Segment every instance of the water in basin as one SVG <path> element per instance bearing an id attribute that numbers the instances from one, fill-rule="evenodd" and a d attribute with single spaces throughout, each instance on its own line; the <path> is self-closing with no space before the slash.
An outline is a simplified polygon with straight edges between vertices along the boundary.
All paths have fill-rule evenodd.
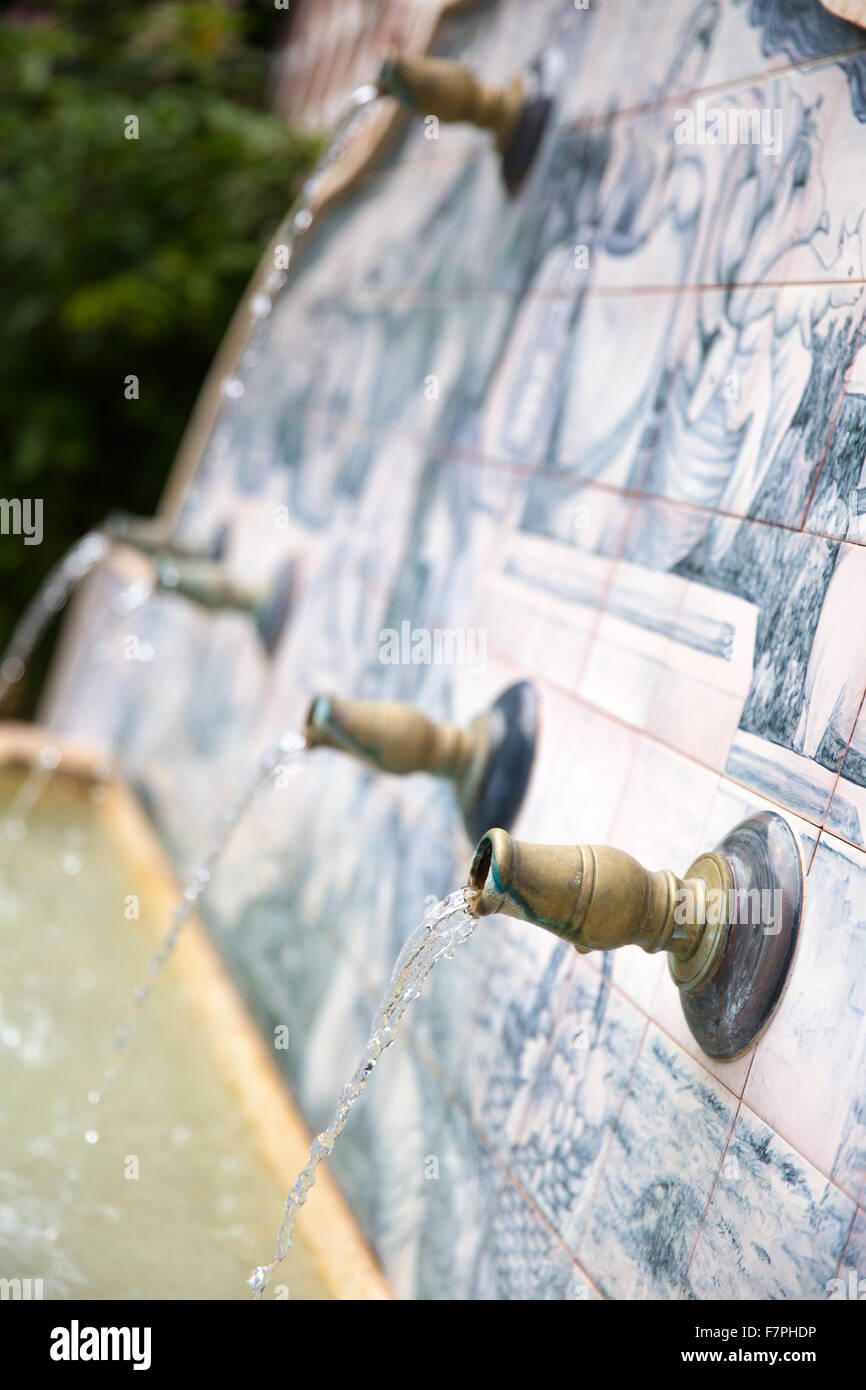
<path id="1" fill-rule="evenodd" d="M 140 1022 L 136 1046 L 126 1060 L 123 1080 L 105 1110 L 88 1104 L 87 1090 L 102 1074 L 123 1003 L 147 971 L 154 943 L 167 924 L 148 920 L 148 884 L 133 879 L 117 858 L 83 787 L 64 779 L 47 787 L 27 817 L 25 836 L 10 844 L 1 830 L 21 779 L 0 771 L 0 1278 L 41 1279 L 44 1298 L 243 1298 L 252 1254 L 270 1241 L 284 1198 L 280 1183 L 250 1134 L 184 977 L 170 965 Z M 329 1297 L 300 1241 L 283 1267 L 276 1297 L 312 1299 Z M 81 1133 L 91 1134 L 74 1199 L 62 1201 L 66 1173 L 81 1150 Z M 133 897 L 140 903 L 140 920 L 128 917 Z"/>

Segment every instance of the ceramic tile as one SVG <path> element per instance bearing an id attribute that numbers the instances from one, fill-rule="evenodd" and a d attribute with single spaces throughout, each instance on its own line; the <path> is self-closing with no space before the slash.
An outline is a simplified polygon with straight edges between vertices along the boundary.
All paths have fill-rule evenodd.
<path id="1" fill-rule="evenodd" d="M 723 768 L 742 717 L 754 676 L 754 656 L 759 614 L 752 595 L 722 588 L 688 572 L 683 557 L 691 551 L 703 556 L 701 531 L 707 528 L 708 520 L 687 509 L 665 503 L 641 502 L 632 512 L 628 534 L 605 598 L 594 645 L 579 686 L 582 697 L 711 767 Z"/>
<path id="2" fill-rule="evenodd" d="M 717 777 L 665 747 L 645 738 L 638 738 L 631 767 L 623 783 L 619 804 L 606 841 L 633 856 L 649 870 L 668 868 L 681 875 L 703 849 L 703 827 L 717 788 Z M 666 955 L 650 956 L 638 948 L 627 948 L 608 953 L 612 982 L 645 1012 L 656 1015 L 654 1005 L 668 972 Z"/>
<path id="3" fill-rule="evenodd" d="M 509 1180 L 502 1185 L 497 1204 L 477 1261 L 471 1298 L 488 1301 L 560 1300 L 568 1297 L 580 1300 L 589 1286 L 576 1272 L 571 1258 L 523 1195 Z"/>
<path id="4" fill-rule="evenodd" d="M 574 25 L 575 42 L 581 43 L 580 81 L 571 86 L 563 114 L 579 118 L 665 100 L 678 100 L 688 95 L 862 46 L 862 32 L 805 0 L 784 3 L 774 0 L 756 5 L 737 0 L 731 5 L 718 7 L 695 3 L 673 7 L 662 0 L 653 0 L 625 11 L 619 6 L 603 6 L 585 34 Z M 596 7 L 591 4 L 581 18 L 584 24 Z M 616 69 L 610 67 L 610 52 L 617 53 Z"/>
<path id="5" fill-rule="evenodd" d="M 508 1119 L 517 1132 L 508 1161 L 510 1168 L 571 1251 L 577 1250 L 579 1236 L 588 1218 L 594 1183 L 604 1164 L 607 1149 L 631 1076 L 646 1026 L 646 1019 L 610 987 L 610 974 L 591 971 L 579 958 L 570 974 L 568 991 L 549 1051 L 545 1055 L 533 1089 L 524 1101 L 522 1117 L 516 1098 Z"/>
<path id="6" fill-rule="evenodd" d="M 463 1081 L 458 1095 L 491 1151 L 503 1155 L 513 1143 L 530 1091 L 549 1044 L 551 1031 L 561 1007 L 575 955 L 572 947 L 533 925 L 500 916 L 485 918 L 477 930 L 488 936 L 495 932 L 500 940 L 488 990 L 482 1001 L 463 1067 Z"/>
<path id="7" fill-rule="evenodd" d="M 835 788 L 826 821 L 826 828 L 866 850 L 866 710 L 861 707 L 850 745 L 846 753 L 839 780 Z"/>
<path id="8" fill-rule="evenodd" d="M 866 351 L 860 346 L 846 371 L 841 401 L 805 521 L 806 529 L 859 544 L 866 544 Z"/>
<path id="9" fill-rule="evenodd" d="M 579 1261 L 605 1296 L 620 1298 L 678 1298 L 734 1119 L 737 1104 L 729 1092 L 651 1026 L 646 1034 L 632 1081 L 616 1124 L 578 1251 Z M 648 1132 L 655 1137 L 651 1147 L 645 1142 Z"/>
<path id="10" fill-rule="evenodd" d="M 820 1299 L 826 1297 L 828 1281 L 834 1277 L 852 1220 L 854 1205 L 745 1107 L 740 1113 L 724 1159 L 689 1270 L 684 1296 L 695 1299 Z"/>
<path id="11" fill-rule="evenodd" d="M 337 1179 L 401 1298 L 829 1298 L 835 1273 L 865 1277 L 863 1113 L 866 746 L 864 622 L 866 386 L 862 180 L 866 40 L 809 0 L 570 5 L 558 0 L 504 0 L 444 22 L 438 48 L 497 81 L 546 48 L 555 100 L 552 120 L 522 193 L 508 198 L 487 136 L 467 126 L 443 127 L 434 141 L 412 121 L 379 166 L 318 221 L 284 288 L 248 339 L 184 506 L 181 534 L 207 536 L 228 520 L 233 572 L 263 578 L 290 555 L 298 577 L 290 624 L 271 667 L 247 622 L 161 596 L 124 621 L 111 614 L 120 579 L 106 567 L 79 596 L 47 709 L 55 728 L 105 741 L 138 789 L 179 870 L 194 864 L 228 801 L 270 739 L 299 721 L 313 692 L 409 701 L 436 719 L 465 723 L 510 681 L 529 676 L 539 686 L 541 741 L 515 834 L 530 841 L 614 843 L 650 866 L 681 870 L 754 809 L 784 810 L 809 870 L 804 928 L 788 991 L 758 1047 L 728 1065 L 701 1057 L 661 959 L 634 950 L 583 958 L 544 930 L 503 917 L 482 920 L 470 942 L 437 969 L 375 1074 L 334 1158 Z M 206 918 L 266 1038 L 285 1025 L 290 1045 L 274 1053 L 311 1126 L 324 1124 L 359 1057 L 397 953 L 429 902 L 463 882 L 471 849 L 449 783 L 424 776 L 385 778 L 339 754 L 317 749 L 285 787 L 264 787 L 207 894 Z M 764 116 L 775 154 L 754 143 L 681 143 L 675 136 L 701 98 L 706 111 Z M 473 659 L 382 661 L 384 631 L 463 631 Z M 128 636 L 152 659 L 125 659 Z"/>
<path id="12" fill-rule="evenodd" d="M 860 983 L 866 971 L 866 856 L 830 836 L 822 834 L 809 874 L 799 944 L 787 988 L 771 1026 L 760 1040 L 744 1100 L 819 1169 L 857 1200 L 866 1177 L 866 995 Z"/>
<path id="13" fill-rule="evenodd" d="M 738 516 L 799 527 L 820 476 L 828 484 L 839 471 L 834 459 L 824 460 L 836 417 L 843 405 L 843 383 L 857 357 L 863 337 L 866 290 L 862 283 L 835 285 L 796 285 L 784 287 L 753 285 L 693 294 L 684 305 L 679 328 L 685 339 L 663 419 L 641 486 L 647 492 L 732 518 L 712 536 L 715 552 L 734 535 Z"/>
<path id="14" fill-rule="evenodd" d="M 862 1209 L 858 1209 L 849 1236 L 841 1264 L 828 1292 L 828 1299 L 835 1301 L 855 1299 L 862 1302 L 866 1296 L 866 1227 L 866 1214 Z"/>
<path id="15" fill-rule="evenodd" d="M 627 528 L 632 505 L 629 500 L 594 487 L 576 487 L 563 480 L 538 477 L 527 482 L 506 534 L 500 537 L 497 555 L 481 594 L 479 616 L 489 632 L 491 645 L 503 656 L 517 657 L 541 679 L 546 679 L 575 692 L 591 649 L 598 618 L 598 606 L 604 601 Z"/>

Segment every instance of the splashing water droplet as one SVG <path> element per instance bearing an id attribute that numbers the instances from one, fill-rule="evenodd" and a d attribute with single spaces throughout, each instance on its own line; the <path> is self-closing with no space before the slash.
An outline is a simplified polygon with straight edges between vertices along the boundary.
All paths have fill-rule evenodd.
<path id="1" fill-rule="evenodd" d="M 84 1137 L 87 1144 L 93 1146 L 99 1141 L 99 1135 L 97 1131 L 93 1129 L 86 1131 Z"/>
<path id="2" fill-rule="evenodd" d="M 236 400 L 241 398 L 244 394 L 245 389 L 244 384 L 239 378 L 235 377 L 224 378 L 221 384 L 221 389 L 224 396 L 231 400 Z"/>
<path id="3" fill-rule="evenodd" d="M 272 307 L 272 302 L 269 296 L 263 293 L 258 293 L 252 296 L 250 303 L 250 309 L 252 314 L 257 318 L 265 318 L 270 314 Z"/>

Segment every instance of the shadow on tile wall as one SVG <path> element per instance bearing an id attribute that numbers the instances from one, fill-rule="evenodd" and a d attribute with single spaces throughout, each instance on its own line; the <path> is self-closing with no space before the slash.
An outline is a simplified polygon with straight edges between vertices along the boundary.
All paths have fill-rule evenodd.
<path id="1" fill-rule="evenodd" d="M 638 954 L 587 960 L 511 921 L 485 920 L 472 943 L 439 970 L 349 1128 L 334 1165 L 399 1296 L 427 1298 L 828 1298 L 836 1278 L 864 1268 L 866 1152 L 866 237 L 863 184 L 866 120 L 864 36 L 809 1 L 647 0 L 578 10 L 564 0 L 505 0 L 447 23 L 440 47 L 499 78 L 546 44 L 562 56 L 556 120 L 522 194 L 507 200 L 485 140 L 465 128 L 408 128 L 399 150 L 328 217 L 294 282 L 274 307 L 266 350 L 222 412 L 187 503 L 199 522 L 232 519 L 232 563 L 264 572 L 289 546 L 298 557 L 301 594 L 272 672 L 239 617 L 207 618 L 164 598 L 133 619 L 157 652 L 147 669 L 104 655 L 120 645 L 107 571 L 82 598 L 89 647 L 57 672 L 49 717 L 59 730 L 112 738 L 119 759 L 142 788 L 180 867 L 188 866 L 246 765 L 319 687 L 372 698 L 410 699 L 436 717 L 466 719 L 518 673 L 536 678 L 544 705 L 541 749 L 517 832 L 528 839 L 611 841 L 651 864 L 679 870 L 754 807 L 783 809 L 800 837 L 808 878 L 806 915 L 792 978 L 773 1026 L 743 1059 L 714 1065 L 690 1038 L 662 962 Z M 470 851 L 447 789 L 422 779 L 386 780 L 323 751 L 256 807 L 213 889 L 211 925 L 265 1032 L 287 1023 L 293 1047 L 278 1055 L 312 1125 L 322 1124 L 355 1061 L 391 963 L 426 902 L 462 883 Z M 483 631 L 484 667 L 381 664 L 379 633 L 402 623 Z M 706 121 L 750 138 L 714 144 Z M 287 507 L 289 531 L 274 529 L 274 507 Z"/>

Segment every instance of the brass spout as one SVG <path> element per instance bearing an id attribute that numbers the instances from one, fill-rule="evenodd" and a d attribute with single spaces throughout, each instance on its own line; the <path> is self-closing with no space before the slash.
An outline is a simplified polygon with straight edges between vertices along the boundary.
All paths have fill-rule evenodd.
<path id="1" fill-rule="evenodd" d="M 326 747 L 346 752 L 381 771 L 400 775 L 421 772 L 451 780 L 472 839 L 494 806 L 510 824 L 517 812 L 528 780 L 534 750 L 536 721 L 536 699 L 532 686 L 521 681 L 504 692 L 491 708 L 477 715 L 465 730 L 434 722 L 408 704 L 349 701 L 326 695 L 315 696 L 308 710 L 305 733 L 309 747 Z"/>
<path id="2" fill-rule="evenodd" d="M 466 122 L 492 132 L 502 163 L 503 178 L 509 191 L 514 192 L 524 177 L 536 153 L 552 107 L 552 99 L 541 91 L 541 65 L 537 64 L 525 73 L 515 75 L 503 87 L 483 82 L 468 68 L 456 62 L 426 57 L 412 58 L 392 51 L 384 60 L 377 81 L 379 93 L 394 97 L 404 105 L 420 113 L 433 116 L 447 123 Z"/>
<path id="3" fill-rule="evenodd" d="M 139 518 L 123 512 L 114 512 L 106 520 L 102 529 L 109 539 L 126 545 L 144 555 L 153 558 L 161 555 L 166 558 L 198 558 L 216 561 L 223 559 L 227 545 L 228 528 L 225 524 L 218 528 L 207 545 L 200 547 L 189 546 L 174 540 L 171 527 L 160 518 Z"/>
<path id="4" fill-rule="evenodd" d="M 681 879 L 669 870 L 648 871 L 624 851 L 596 845 L 557 846 L 529 844 L 512 839 L 503 829 L 491 829 L 478 841 L 467 882 L 470 910 L 477 916 L 500 913 L 541 926 L 585 953 L 636 944 L 648 953 L 667 951 L 671 975 L 680 990 L 687 1022 L 706 1053 L 726 1059 L 742 1051 L 766 1023 L 779 998 L 796 942 L 802 898 L 802 868 L 795 836 L 781 816 L 766 812 L 750 817 L 726 836 L 716 851 L 702 852 Z"/>
<path id="5" fill-rule="evenodd" d="M 701 855 L 682 880 L 668 870 L 649 872 L 623 850 L 594 845 L 548 846 L 515 841 L 501 829 L 493 829 L 480 840 L 470 868 L 469 885 L 480 892 L 473 909 L 477 916 L 500 912 L 541 926 L 574 945 L 578 951 L 609 950 L 634 943 L 651 954 L 665 949 L 673 956 L 680 987 L 697 987 L 711 969 L 724 932 L 718 891 L 730 888 L 730 874 L 718 854 Z"/>
<path id="6" fill-rule="evenodd" d="M 422 113 L 432 115 L 448 123 L 466 122 L 493 132 L 500 152 L 506 148 L 517 127 L 523 105 L 524 85 L 521 76 L 515 76 L 503 87 L 482 82 L 468 67 L 456 62 L 426 57 L 412 58 L 392 51 L 384 60 L 378 78 L 380 93 L 396 97 L 402 103 Z"/>
<path id="7" fill-rule="evenodd" d="M 317 696 L 311 704 L 307 719 L 306 737 L 309 747 L 328 747 L 347 752 L 382 771 L 400 775 L 423 772 L 453 780 L 460 789 L 468 786 L 485 756 L 487 744 L 484 718 L 477 719 L 465 730 L 434 722 L 408 704 L 347 701 L 328 696 Z"/>
<path id="8" fill-rule="evenodd" d="M 293 568 L 290 562 L 281 567 L 274 579 L 265 585 L 247 585 L 235 579 L 218 563 L 205 559 L 159 554 L 155 562 L 156 582 L 160 589 L 181 595 L 211 611 L 239 611 L 251 617 L 269 655 L 273 655 L 288 615 L 292 588 Z"/>

